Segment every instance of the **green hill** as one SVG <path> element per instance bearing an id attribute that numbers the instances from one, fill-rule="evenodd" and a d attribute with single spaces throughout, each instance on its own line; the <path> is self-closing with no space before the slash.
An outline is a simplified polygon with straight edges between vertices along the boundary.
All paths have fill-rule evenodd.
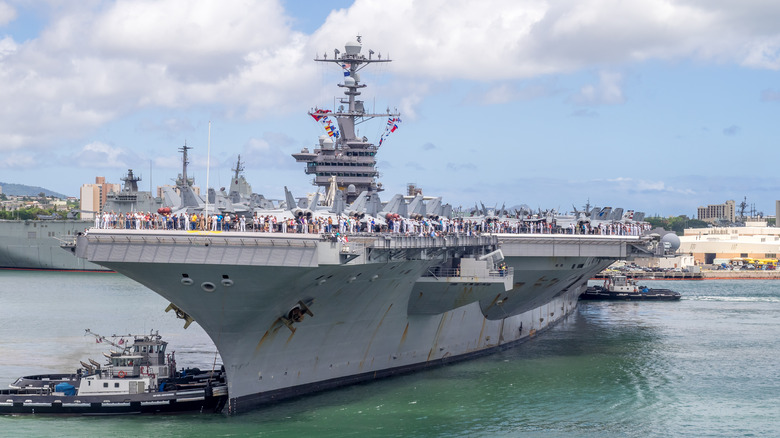
<path id="1" fill-rule="evenodd" d="M 63 194 L 46 189 L 41 187 L 10 183 L 0 182 L 0 187 L 2 187 L 2 193 L 11 196 L 24 196 L 37 197 L 42 192 L 47 196 L 52 196 L 63 199 L 67 198 L 67 196 Z"/>

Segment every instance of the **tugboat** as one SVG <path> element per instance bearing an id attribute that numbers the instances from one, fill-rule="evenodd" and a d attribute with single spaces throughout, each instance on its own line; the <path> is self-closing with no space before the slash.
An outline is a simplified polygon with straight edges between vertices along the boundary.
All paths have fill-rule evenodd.
<path id="1" fill-rule="evenodd" d="M 626 300 L 649 301 L 675 301 L 681 299 L 681 294 L 677 292 L 667 289 L 648 288 L 647 286 L 639 285 L 635 279 L 630 279 L 624 275 L 613 275 L 606 278 L 603 286 L 596 286 L 588 287 L 585 292 L 579 296 L 579 300 Z"/>
<path id="2" fill-rule="evenodd" d="M 221 412 L 228 398 L 224 369 L 204 372 L 194 367 L 177 371 L 174 353 L 166 352 L 167 344 L 158 333 L 153 331 L 148 335 L 111 336 L 115 341 L 92 332 L 88 328 L 85 333 L 95 337 L 98 343 L 105 342 L 118 349 L 104 354 L 108 361 L 105 365 L 88 358 L 89 363 L 82 362 L 75 374 L 50 374 L 19 377 L 8 389 L 0 390 L 0 414 L 48 414 L 93 415 L 198 412 Z M 126 337 L 133 338 L 133 343 L 124 341 Z"/>

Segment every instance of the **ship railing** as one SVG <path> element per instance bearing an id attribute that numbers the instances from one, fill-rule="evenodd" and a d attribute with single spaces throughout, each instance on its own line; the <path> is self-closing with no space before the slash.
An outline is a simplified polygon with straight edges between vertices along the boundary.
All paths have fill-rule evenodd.
<path id="1" fill-rule="evenodd" d="M 381 233 L 364 233 L 365 236 L 375 237 L 373 245 L 374 248 L 395 249 L 440 248 L 454 246 L 484 246 L 497 244 L 498 240 L 496 236 L 455 236 L 449 235 L 432 237 L 430 236 L 408 236 L 395 234 Z"/>
<path id="2" fill-rule="evenodd" d="M 18 394 L 31 395 L 51 395 L 53 391 L 52 386 L 46 385 L 48 386 L 32 387 L 24 387 L 14 391 Z"/>
<path id="3" fill-rule="evenodd" d="M 484 277 L 484 275 L 468 275 L 468 272 L 464 275 L 459 268 L 447 268 L 431 267 L 421 276 L 426 277 L 442 278 L 465 277 Z M 487 272 L 487 277 L 492 278 L 504 278 L 513 275 L 514 269 L 510 267 L 505 269 L 492 269 Z"/>
<path id="4" fill-rule="evenodd" d="M 362 254 L 365 249 L 365 245 L 360 243 L 354 242 L 343 242 L 340 251 L 343 254 Z"/>
<path id="5" fill-rule="evenodd" d="M 76 241 L 76 237 L 77 236 L 73 235 L 72 236 L 62 237 L 57 236 L 53 236 L 53 238 L 59 241 L 62 248 L 70 248 L 75 247 Z"/>

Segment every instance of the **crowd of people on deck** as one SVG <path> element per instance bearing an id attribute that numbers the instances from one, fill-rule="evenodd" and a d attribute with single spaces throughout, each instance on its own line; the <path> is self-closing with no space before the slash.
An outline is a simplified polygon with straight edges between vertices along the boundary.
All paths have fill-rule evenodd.
<path id="1" fill-rule="evenodd" d="M 476 218 L 452 218 L 416 216 L 409 218 L 388 214 L 383 222 L 375 218 L 343 215 L 303 216 L 296 218 L 285 218 L 275 215 L 255 213 L 249 216 L 219 212 L 209 214 L 199 213 L 186 214 L 141 212 L 123 213 L 105 212 L 95 217 L 95 227 L 103 229 L 130 229 L 221 231 L 301 233 L 319 234 L 326 233 L 352 234 L 367 232 L 399 234 L 415 236 L 464 235 L 477 235 L 485 233 L 528 234 L 583 234 L 637 236 L 643 234 L 651 228 L 650 224 L 643 222 L 624 223 L 620 222 L 601 222 L 594 224 L 587 222 L 571 223 L 566 226 L 559 226 L 555 220 L 540 219 Z"/>

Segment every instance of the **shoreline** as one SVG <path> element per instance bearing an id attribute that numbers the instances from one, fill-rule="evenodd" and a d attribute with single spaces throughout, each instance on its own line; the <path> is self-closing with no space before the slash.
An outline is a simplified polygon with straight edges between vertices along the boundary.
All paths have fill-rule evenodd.
<path id="1" fill-rule="evenodd" d="M 694 281 L 707 280 L 780 280 L 780 271 L 703 271 L 699 273 L 659 272 L 636 272 L 620 273 L 630 278 L 640 280 L 690 280 Z M 590 280 L 603 280 L 608 275 L 604 273 L 599 273 Z"/>

